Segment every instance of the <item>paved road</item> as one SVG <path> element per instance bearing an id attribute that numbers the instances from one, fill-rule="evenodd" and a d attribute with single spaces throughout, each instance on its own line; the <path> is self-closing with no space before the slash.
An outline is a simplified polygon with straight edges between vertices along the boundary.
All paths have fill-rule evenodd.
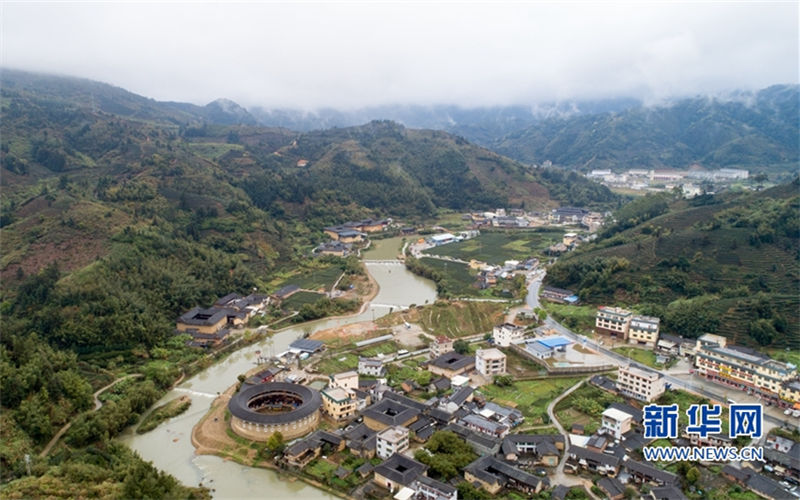
<path id="1" fill-rule="evenodd" d="M 666 382 L 674 387 L 683 389 L 723 403 L 727 401 L 726 388 L 692 375 L 690 381 L 679 378 L 665 371 L 661 371 L 642 364 L 604 347 L 591 339 L 575 333 L 548 316 L 544 323 L 548 327 L 555 330 L 560 334 L 593 349 L 609 358 L 612 362 L 620 366 L 628 365 L 637 367 L 645 371 L 659 373 L 664 377 Z M 545 273 L 537 274 L 530 286 L 527 302 L 531 307 L 539 307 L 538 292 Z M 778 408 L 771 408 L 767 411 L 773 411 L 772 415 L 765 412 L 764 417 L 766 421 L 779 426 L 797 424 L 774 415 Z M 737 398 L 743 399 L 752 398 L 745 393 L 737 390 Z M 757 403 L 756 399 L 752 402 Z"/>

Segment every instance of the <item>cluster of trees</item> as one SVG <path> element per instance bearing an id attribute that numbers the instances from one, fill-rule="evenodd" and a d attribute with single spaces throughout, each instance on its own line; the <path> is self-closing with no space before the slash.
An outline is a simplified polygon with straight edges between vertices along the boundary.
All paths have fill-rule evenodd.
<path id="1" fill-rule="evenodd" d="M 293 318 L 293 322 L 302 322 L 322 318 L 328 316 L 334 316 L 357 311 L 361 304 L 361 300 L 357 299 L 343 299 L 339 298 L 331 299 L 327 297 L 323 297 L 312 304 L 304 304 Z"/>
<path id="2" fill-rule="evenodd" d="M 673 197 L 671 193 L 658 193 L 654 194 L 648 194 L 642 197 L 636 199 L 622 206 L 614 214 L 615 223 L 604 228 L 600 235 L 601 238 L 609 238 L 616 234 L 643 223 L 665 213 L 669 210 L 669 202 Z"/>
<path id="3" fill-rule="evenodd" d="M 563 205 L 602 209 L 614 207 L 620 204 L 624 200 L 604 185 L 590 181 L 583 176 L 575 172 L 552 168 L 544 168 L 537 170 L 539 182 L 546 187 L 551 198 L 557 200 Z"/>
<path id="4" fill-rule="evenodd" d="M 414 458 L 429 467 L 429 474 L 435 478 L 446 481 L 458 475 L 459 471 L 475 460 L 477 455 L 468 444 L 452 431 L 437 431 L 431 436 L 424 448 L 415 452 Z"/>
<path id="5" fill-rule="evenodd" d="M 4 497 L 13 498 L 66 497 L 97 498 L 151 498 L 210 499 L 210 493 L 207 489 L 185 487 L 169 475 L 155 468 L 151 463 L 143 461 L 137 454 L 121 444 L 109 440 L 82 449 L 52 456 L 49 466 L 39 462 L 34 463 L 35 476 L 21 479 L 4 486 Z"/>
<path id="6" fill-rule="evenodd" d="M 547 281 L 558 287 L 578 289 L 581 299 L 585 301 L 612 293 L 620 286 L 620 274 L 629 268 L 630 264 L 626 258 L 620 257 L 596 257 L 589 259 L 564 259 L 557 262 L 548 269 Z"/>

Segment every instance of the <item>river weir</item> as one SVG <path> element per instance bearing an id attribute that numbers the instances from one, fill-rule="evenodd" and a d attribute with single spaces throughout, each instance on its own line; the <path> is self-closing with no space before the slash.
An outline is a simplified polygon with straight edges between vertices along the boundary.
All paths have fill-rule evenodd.
<path id="1" fill-rule="evenodd" d="M 283 352 L 295 340 L 311 333 L 352 323 L 374 320 L 391 312 L 415 304 L 432 303 L 437 298 L 433 282 L 410 273 L 401 263 L 365 263 L 367 270 L 381 288 L 373 301 L 355 316 L 320 320 L 280 330 L 269 339 L 240 349 L 219 362 L 183 382 L 154 405 L 157 406 L 187 393 L 191 394 L 193 402 L 189 410 L 145 434 L 136 434 L 133 427 L 126 430 L 118 439 L 139 453 L 143 459 L 153 462 L 156 467 L 169 473 L 186 485 L 193 486 L 201 484 L 211 489 L 214 498 L 288 498 L 321 499 L 338 498 L 303 482 L 283 480 L 272 470 L 244 466 L 212 455 L 197 455 L 191 441 L 192 429 L 209 410 L 213 400 L 237 381 L 237 376 L 251 370 L 258 361 L 256 351 Z"/>

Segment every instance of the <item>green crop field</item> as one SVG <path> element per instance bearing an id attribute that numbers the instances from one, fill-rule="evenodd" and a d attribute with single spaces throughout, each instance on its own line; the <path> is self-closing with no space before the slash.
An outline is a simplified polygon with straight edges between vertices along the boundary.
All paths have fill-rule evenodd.
<path id="1" fill-rule="evenodd" d="M 557 404 L 554 410 L 556 417 L 565 429 L 570 429 L 576 423 L 584 426 L 585 434 L 591 434 L 599 427 L 602 413 L 611 403 L 625 401 L 622 396 L 609 393 L 587 383 L 582 386 Z"/>
<path id="2" fill-rule="evenodd" d="M 479 389 L 487 398 L 500 404 L 512 404 L 523 413 L 526 419 L 526 424 L 535 424 L 546 411 L 547 405 L 556 397 L 581 380 L 578 376 L 567 378 L 555 378 L 514 382 L 513 386 L 505 387 L 500 387 L 492 384 L 483 386 Z"/>
<path id="3" fill-rule="evenodd" d="M 287 310 L 299 310 L 304 304 L 313 304 L 326 295 L 323 294 L 315 293 L 314 292 L 298 291 L 282 302 L 282 309 Z"/>
<path id="4" fill-rule="evenodd" d="M 438 271 L 443 275 L 446 282 L 446 288 L 453 296 L 460 297 L 477 297 L 482 295 L 480 290 L 473 286 L 477 279 L 466 265 L 453 262 L 449 262 L 431 258 L 423 258 L 419 261 L 426 266 Z"/>
<path id="5" fill-rule="evenodd" d="M 535 256 L 540 256 L 545 249 L 551 245 L 560 241 L 563 233 L 559 230 L 537 231 L 497 232 L 485 232 L 474 238 L 461 242 L 453 243 L 430 249 L 426 251 L 432 255 L 449 256 L 467 261 L 474 259 L 498 266 L 507 260 L 522 260 Z"/>
<path id="6" fill-rule="evenodd" d="M 308 269 L 289 276 L 280 281 L 275 287 L 277 289 L 290 284 L 294 284 L 304 289 L 310 290 L 329 289 L 336 281 L 342 273 L 342 269 L 336 265 L 331 265 L 315 269 Z"/>

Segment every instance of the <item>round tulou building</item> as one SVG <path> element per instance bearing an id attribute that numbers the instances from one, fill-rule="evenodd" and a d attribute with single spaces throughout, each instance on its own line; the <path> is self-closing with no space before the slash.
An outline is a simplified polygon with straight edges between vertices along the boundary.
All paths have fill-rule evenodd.
<path id="1" fill-rule="evenodd" d="M 231 427 L 236 434 L 252 440 L 265 441 L 276 432 L 280 432 L 285 440 L 290 440 L 304 435 L 316 429 L 320 419 L 321 396 L 318 391 L 302 385 L 285 382 L 271 382 L 263 384 L 246 386 L 231 399 L 228 405 L 231 415 Z"/>

